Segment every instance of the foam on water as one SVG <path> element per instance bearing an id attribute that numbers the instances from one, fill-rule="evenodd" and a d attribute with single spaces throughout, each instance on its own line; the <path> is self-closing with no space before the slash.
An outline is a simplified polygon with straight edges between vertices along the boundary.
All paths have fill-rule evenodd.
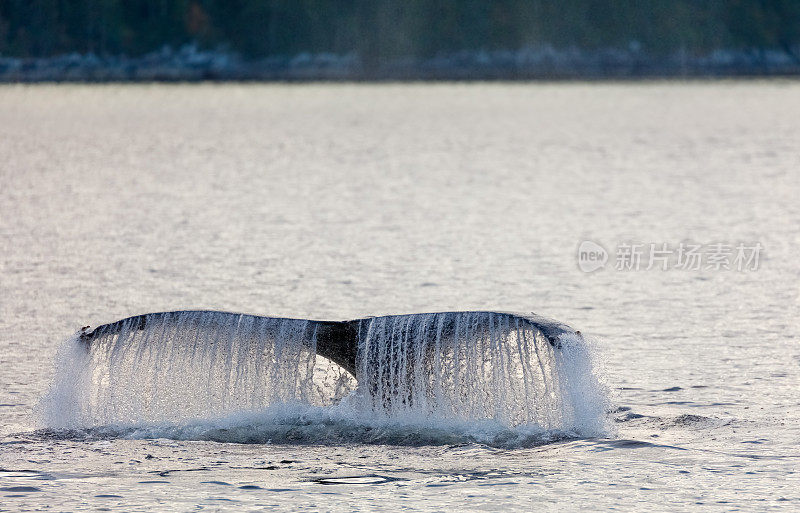
<path id="1" fill-rule="evenodd" d="M 176 312 L 149 316 L 145 324 L 133 317 L 99 333 L 89 343 L 78 334 L 65 342 L 57 355 L 55 380 L 38 407 L 43 425 L 52 430 L 78 430 L 91 436 L 159 437 L 258 443 L 380 443 L 415 444 L 479 442 L 502 446 L 530 445 L 565 436 L 595 436 L 606 431 L 606 399 L 593 371 L 589 348 L 581 337 L 566 333 L 555 346 L 532 324 L 514 315 L 483 312 L 462 312 L 390 316 L 365 319 L 357 323 L 356 379 L 349 372 L 316 352 L 320 325 L 317 321 L 272 318 L 214 312 Z"/>

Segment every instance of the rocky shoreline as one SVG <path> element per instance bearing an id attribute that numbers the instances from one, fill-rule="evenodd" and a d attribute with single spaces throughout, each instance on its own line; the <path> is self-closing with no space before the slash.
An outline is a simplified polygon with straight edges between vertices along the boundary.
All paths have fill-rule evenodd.
<path id="1" fill-rule="evenodd" d="M 238 81 L 255 80 L 278 81 L 349 80 L 517 80 L 552 79 L 604 79 L 761 76 L 800 76 L 800 52 L 779 50 L 719 50 L 700 56 L 678 53 L 667 56 L 652 56 L 633 45 L 628 48 L 585 51 L 576 48 L 558 49 L 548 46 L 515 50 L 464 51 L 423 59 L 394 59 L 373 65 L 363 62 L 357 54 L 303 53 L 292 56 L 279 56 L 256 60 L 246 60 L 230 52 L 201 50 L 192 44 L 176 49 L 168 47 L 139 57 L 107 56 L 74 53 L 45 58 L 28 59 L 0 56 L 0 82 L 12 83 L 29 82 L 138 82 L 161 81 Z"/>

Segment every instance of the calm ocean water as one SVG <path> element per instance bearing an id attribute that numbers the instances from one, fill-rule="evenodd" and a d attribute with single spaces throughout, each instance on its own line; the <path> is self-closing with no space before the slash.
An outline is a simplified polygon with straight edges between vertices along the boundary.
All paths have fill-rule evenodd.
<path id="1" fill-rule="evenodd" d="M 598 509 L 760 511 L 800 508 L 800 82 L 721 81 L 688 83 L 550 84 L 1 86 L 0 102 L 0 510 L 113 508 L 162 511 L 266 509 L 330 511 Z M 317 319 L 344 319 L 395 313 L 459 310 L 533 311 L 568 323 L 588 336 L 592 370 L 581 400 L 607 410 L 595 431 L 500 425 L 484 419 L 414 418 L 377 422 L 341 409 L 287 404 L 205 418 L 194 393 L 190 418 L 164 420 L 168 415 L 57 430 L 37 406 L 53 378 L 53 363 L 61 343 L 83 325 L 94 326 L 143 312 L 206 309 Z M 583 242 L 606 262 L 591 273 L 577 258 Z M 681 244 L 698 247 L 700 270 L 678 261 Z"/>

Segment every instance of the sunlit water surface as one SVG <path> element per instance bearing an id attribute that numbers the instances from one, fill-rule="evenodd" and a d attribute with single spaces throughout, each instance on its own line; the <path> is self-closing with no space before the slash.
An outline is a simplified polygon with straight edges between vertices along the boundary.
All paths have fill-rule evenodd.
<path id="1" fill-rule="evenodd" d="M 623 84 L 2 86 L 0 99 L 0 509 L 240 510 L 245 509 L 396 511 L 400 509 L 553 510 L 620 508 L 639 511 L 800 509 L 800 284 L 800 85 L 793 81 Z M 52 362 L 61 343 L 83 325 L 97 325 L 140 313 L 194 308 L 320 319 L 344 319 L 392 313 L 470 310 L 534 311 L 567 322 L 589 337 L 600 397 L 608 397 L 608 419 L 602 432 L 512 429 L 491 423 L 420 419 L 378 423 L 335 410 L 289 405 L 195 421 L 66 430 L 49 427 L 33 411 L 53 376 Z M 615 270 L 617 247 L 624 243 L 681 243 L 763 245 L 757 271 L 653 269 Z M 610 254 L 604 270 L 581 272 L 575 253 L 582 240 L 598 241 Z"/>

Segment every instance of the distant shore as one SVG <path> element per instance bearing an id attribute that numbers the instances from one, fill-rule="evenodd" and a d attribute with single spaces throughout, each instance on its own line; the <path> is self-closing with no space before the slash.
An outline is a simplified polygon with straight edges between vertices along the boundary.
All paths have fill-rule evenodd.
<path id="1" fill-rule="evenodd" d="M 579 79 L 700 78 L 800 76 L 800 59 L 794 54 L 780 50 L 718 50 L 701 56 L 678 53 L 666 56 L 651 56 L 635 48 L 594 50 L 588 51 L 575 48 L 558 49 L 548 46 L 515 50 L 464 51 L 423 59 L 396 59 L 378 63 L 365 63 L 356 54 L 303 53 L 291 56 L 278 56 L 255 60 L 246 60 L 233 53 L 201 50 L 191 44 L 178 49 L 168 47 L 139 57 L 107 56 L 74 53 L 44 58 L 19 58 L 0 55 L 0 83 L 56 82 L 253 81 L 380 80 L 516 80 Z"/>

